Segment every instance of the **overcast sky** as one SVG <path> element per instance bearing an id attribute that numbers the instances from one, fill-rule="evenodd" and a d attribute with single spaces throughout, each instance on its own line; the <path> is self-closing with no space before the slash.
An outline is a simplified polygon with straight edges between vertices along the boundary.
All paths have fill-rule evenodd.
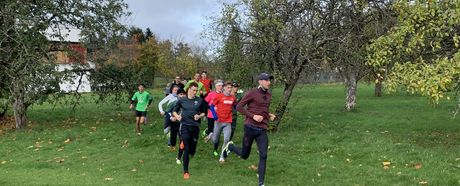
<path id="1" fill-rule="evenodd" d="M 184 41 L 191 44 L 202 45 L 206 42 L 201 42 L 200 33 L 205 29 L 204 25 L 210 22 L 205 18 L 214 15 L 216 15 L 219 9 L 217 0 L 124 0 L 129 5 L 128 10 L 133 13 L 130 17 L 122 21 L 131 26 L 136 26 L 141 28 L 145 31 L 147 27 L 151 29 L 153 33 L 161 39 L 171 39 L 175 41 Z"/>

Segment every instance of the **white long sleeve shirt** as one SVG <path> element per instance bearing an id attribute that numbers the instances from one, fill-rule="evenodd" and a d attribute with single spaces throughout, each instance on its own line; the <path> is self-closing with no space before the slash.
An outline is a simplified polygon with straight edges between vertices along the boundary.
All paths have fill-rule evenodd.
<path id="1" fill-rule="evenodd" d="M 166 102 L 167 104 L 168 105 L 176 101 L 177 101 L 178 97 L 177 99 L 177 95 L 170 94 L 164 98 L 160 101 L 158 105 L 158 109 L 160 112 L 164 112 L 163 107 L 163 106 Z"/>

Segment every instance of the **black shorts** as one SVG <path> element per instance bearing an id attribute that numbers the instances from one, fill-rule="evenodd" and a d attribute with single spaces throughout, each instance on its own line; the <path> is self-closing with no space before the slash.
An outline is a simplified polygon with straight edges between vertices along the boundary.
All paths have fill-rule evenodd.
<path id="1" fill-rule="evenodd" d="M 136 110 L 135 113 L 136 117 L 145 117 L 147 115 L 147 111 L 140 111 Z"/>

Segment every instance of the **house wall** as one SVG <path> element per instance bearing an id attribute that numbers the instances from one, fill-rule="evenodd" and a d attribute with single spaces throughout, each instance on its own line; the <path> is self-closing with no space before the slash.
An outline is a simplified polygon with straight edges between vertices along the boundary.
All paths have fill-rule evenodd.
<path id="1" fill-rule="evenodd" d="M 69 80 L 64 80 L 59 84 L 60 88 L 61 91 L 68 92 L 74 91 L 78 88 L 77 87 L 80 77 L 79 75 L 75 73 Z M 82 82 L 78 90 L 78 92 L 91 92 L 91 85 L 89 79 L 90 72 L 85 72 L 87 73 L 82 76 Z M 70 64 L 58 64 L 57 66 L 57 70 L 61 72 L 67 70 L 71 70 L 75 68 Z M 88 68 L 90 68 L 94 69 L 95 67 L 94 63 L 88 62 L 89 66 Z"/>

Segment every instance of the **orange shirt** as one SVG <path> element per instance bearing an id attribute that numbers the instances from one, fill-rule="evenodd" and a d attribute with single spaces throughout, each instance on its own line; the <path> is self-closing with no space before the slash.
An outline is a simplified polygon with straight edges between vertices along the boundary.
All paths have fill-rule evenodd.
<path id="1" fill-rule="evenodd" d="M 236 97 L 232 95 L 227 96 L 223 93 L 221 94 L 217 94 L 213 101 L 214 106 L 215 104 L 215 109 L 217 114 L 218 120 L 217 119 L 218 122 L 227 123 L 232 123 L 232 109 L 235 104 L 236 106 Z"/>

